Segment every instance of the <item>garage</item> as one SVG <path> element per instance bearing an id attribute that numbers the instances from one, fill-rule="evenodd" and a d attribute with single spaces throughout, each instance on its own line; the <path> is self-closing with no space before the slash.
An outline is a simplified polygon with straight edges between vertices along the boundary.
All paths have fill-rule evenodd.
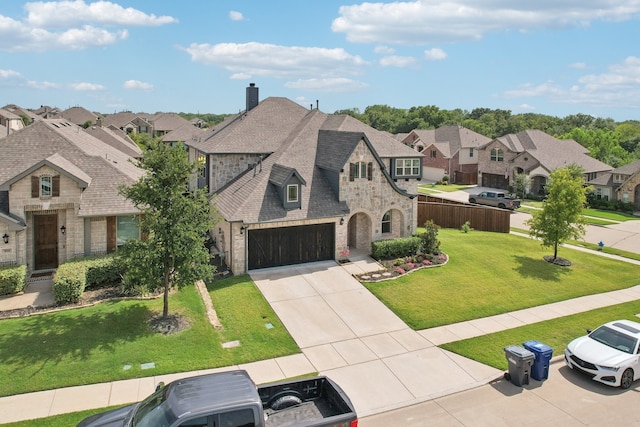
<path id="1" fill-rule="evenodd" d="M 509 180 L 504 175 L 496 174 L 482 173 L 482 186 L 485 187 L 500 189 L 508 190 L 509 184 Z"/>
<path id="2" fill-rule="evenodd" d="M 334 259 L 335 237 L 335 223 L 327 223 L 302 226 L 249 230 L 248 237 L 248 270 L 279 266 L 290 265 L 325 260 Z"/>

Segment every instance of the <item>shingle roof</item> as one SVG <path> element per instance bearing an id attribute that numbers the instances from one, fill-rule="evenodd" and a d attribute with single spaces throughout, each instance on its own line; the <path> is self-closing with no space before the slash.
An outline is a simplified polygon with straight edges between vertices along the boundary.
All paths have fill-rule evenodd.
<path id="1" fill-rule="evenodd" d="M 214 200 L 219 211 L 229 221 L 243 221 L 247 223 L 261 223 L 273 221 L 288 221 L 334 217 L 346 214 L 349 210 L 345 203 L 338 200 L 338 196 L 331 188 L 326 173 L 340 171 L 357 144 L 363 139 L 377 154 L 378 148 L 393 157 L 422 156 L 393 138 L 347 116 L 329 116 L 319 111 L 293 108 L 296 114 L 301 111 L 305 113 L 294 126 L 290 121 L 282 128 L 276 115 L 263 111 L 255 119 L 261 121 L 267 116 L 273 118 L 268 130 L 278 136 L 267 134 L 267 126 L 262 126 L 263 136 L 271 143 L 280 142 L 279 146 L 257 166 L 241 175 L 218 191 Z M 285 210 L 270 179 L 275 168 L 276 176 L 294 169 L 306 183 L 302 188 L 301 209 Z M 221 131 L 230 135 L 236 132 L 233 127 L 250 128 L 252 116 L 246 116 Z M 280 106 L 279 111 L 284 114 L 289 114 L 290 102 L 272 98 L 271 106 Z M 389 184 L 399 192 L 406 194 L 396 186 L 388 176 Z M 249 114 L 265 106 L 265 100 Z M 253 140 L 254 145 L 261 145 L 260 140 Z"/>
<path id="2" fill-rule="evenodd" d="M 123 131 L 112 126 L 108 127 L 96 126 L 92 126 L 84 130 L 84 131 L 111 146 L 121 151 L 127 155 L 132 157 L 139 158 L 142 156 L 142 151 L 128 135 Z"/>
<path id="3" fill-rule="evenodd" d="M 496 139 L 502 143 L 512 151 L 518 153 L 522 153 L 526 152 L 534 156 L 543 167 L 550 171 L 575 163 L 583 167 L 586 173 L 608 171 L 612 170 L 612 167 L 589 156 L 589 150 L 573 140 L 560 140 L 539 130 L 527 130 L 514 134 L 509 134 Z M 490 142 L 484 145 L 485 148 Z"/>
<path id="4" fill-rule="evenodd" d="M 616 168 L 613 172 L 615 173 L 627 175 L 635 175 L 636 173 L 640 173 L 640 160 L 637 160 L 633 162 L 623 166 Z"/>
<path id="5" fill-rule="evenodd" d="M 188 142 L 196 144 L 201 141 L 206 137 L 206 132 L 205 130 L 195 126 L 191 123 L 187 123 L 182 125 L 176 129 L 171 131 L 161 137 L 164 142 L 182 142 L 186 143 Z"/>
<path id="6" fill-rule="evenodd" d="M 82 107 L 72 107 L 66 110 L 65 110 L 60 113 L 60 117 L 68 120 L 78 125 L 82 125 L 86 122 L 91 122 L 91 124 L 95 124 L 99 116 L 94 113 L 89 111 Z"/>
<path id="7" fill-rule="evenodd" d="M 90 183 L 82 194 L 78 214 L 83 217 L 134 213 L 138 211 L 133 204 L 118 194 L 118 185 L 132 184 L 142 176 L 144 171 L 133 164 L 131 157 L 90 135 L 77 126 L 65 120 L 56 119 L 39 121 L 18 132 L 13 133 L 0 141 L 0 145 L 6 164 L 0 170 L 0 189 L 6 186 L 25 171 L 42 162 L 48 162 L 58 168 L 65 168 L 70 173 L 84 180 L 90 179 Z M 25 156 L 26 151 L 29 155 Z"/>
<path id="8" fill-rule="evenodd" d="M 169 132 L 174 130 L 186 124 L 193 126 L 190 121 L 186 119 L 175 113 L 159 113 L 149 118 L 149 120 L 152 124 L 156 132 Z"/>

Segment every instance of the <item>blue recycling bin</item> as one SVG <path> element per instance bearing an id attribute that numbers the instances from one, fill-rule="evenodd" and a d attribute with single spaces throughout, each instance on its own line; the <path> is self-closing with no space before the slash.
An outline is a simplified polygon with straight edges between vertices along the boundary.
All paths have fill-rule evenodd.
<path id="1" fill-rule="evenodd" d="M 531 369 L 531 378 L 541 381 L 548 379 L 549 371 L 549 364 L 552 357 L 553 351 L 552 347 L 535 340 L 531 340 L 523 343 L 523 347 L 532 352 L 535 357 Z"/>

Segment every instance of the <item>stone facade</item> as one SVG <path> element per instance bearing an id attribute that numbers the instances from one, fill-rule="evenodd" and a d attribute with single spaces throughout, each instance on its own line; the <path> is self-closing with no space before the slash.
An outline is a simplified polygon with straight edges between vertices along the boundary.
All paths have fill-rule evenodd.
<path id="1" fill-rule="evenodd" d="M 212 160 L 210 167 L 210 192 L 215 192 L 240 174 L 251 168 L 260 167 L 259 163 L 261 159 L 261 155 L 235 154 L 216 154 L 215 156 L 211 156 Z"/>

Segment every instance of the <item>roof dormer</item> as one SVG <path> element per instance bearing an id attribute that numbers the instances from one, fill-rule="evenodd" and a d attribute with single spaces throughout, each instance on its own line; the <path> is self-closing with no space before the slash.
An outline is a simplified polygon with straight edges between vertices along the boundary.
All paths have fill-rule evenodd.
<path id="1" fill-rule="evenodd" d="M 269 180 L 271 184 L 275 185 L 283 207 L 288 210 L 301 208 L 301 195 L 302 197 L 301 187 L 306 184 L 306 182 L 294 167 L 293 168 L 277 164 L 274 164 L 271 169 Z"/>

